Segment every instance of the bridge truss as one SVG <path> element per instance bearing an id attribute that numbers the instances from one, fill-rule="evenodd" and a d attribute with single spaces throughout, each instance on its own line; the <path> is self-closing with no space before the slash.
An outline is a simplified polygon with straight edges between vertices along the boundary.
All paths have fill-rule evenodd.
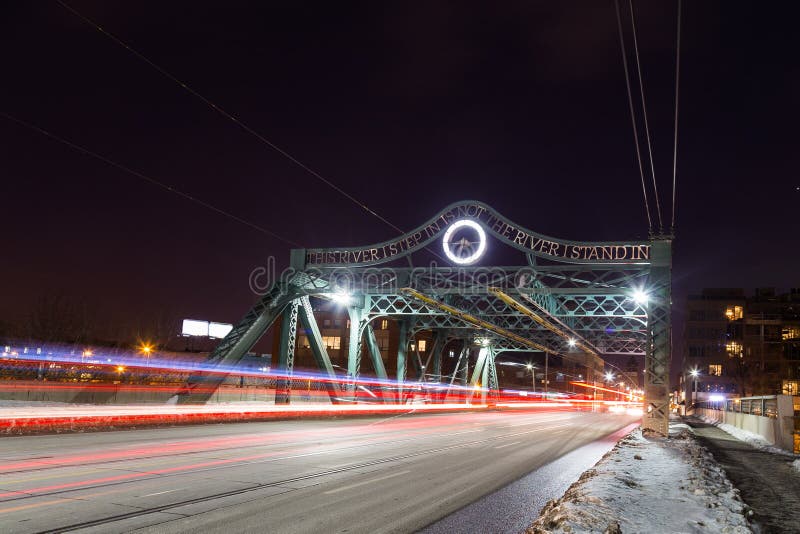
<path id="1" fill-rule="evenodd" d="M 294 249 L 291 255 L 291 269 L 270 287 L 209 356 L 209 365 L 231 370 L 267 331 L 278 323 L 279 348 L 277 366 L 282 377 L 276 389 L 276 403 L 290 403 L 289 378 L 292 374 L 298 327 L 304 330 L 319 370 L 332 378 L 336 377 L 312 309 L 311 299 L 327 299 L 344 303 L 350 319 L 347 378 L 353 385 L 362 374 L 362 354 L 368 358 L 372 372 L 380 379 L 390 379 L 373 328 L 375 321 L 386 317 L 399 324 L 400 341 L 392 377 L 400 388 L 409 382 L 426 379 L 467 382 L 470 351 L 478 353 L 469 384 L 482 384 L 484 392 L 498 389 L 495 357 L 506 351 L 539 351 L 576 361 L 589 356 L 626 355 L 644 356 L 644 427 L 664 435 L 668 434 L 671 283 L 671 240 L 578 243 L 544 236 L 513 223 L 485 204 L 467 200 L 450 205 L 420 227 L 393 240 L 371 246 L 330 249 Z M 444 232 L 443 251 L 448 252 L 448 234 L 458 221 L 469 221 L 476 230 L 525 253 L 523 266 L 459 265 L 460 257 L 449 254 L 456 265 L 413 266 L 412 256 L 434 246 Z M 206 402 L 225 374 L 211 373 L 191 377 L 180 398 L 181 403 Z M 434 340 L 427 366 L 422 364 L 418 354 L 409 354 L 409 342 L 421 331 L 431 331 Z M 446 345 L 456 339 L 464 343 L 452 378 L 442 376 L 442 354 Z M 333 403 L 347 397 L 348 386 L 332 380 L 325 383 Z M 475 242 L 462 237 L 460 244 Z"/>

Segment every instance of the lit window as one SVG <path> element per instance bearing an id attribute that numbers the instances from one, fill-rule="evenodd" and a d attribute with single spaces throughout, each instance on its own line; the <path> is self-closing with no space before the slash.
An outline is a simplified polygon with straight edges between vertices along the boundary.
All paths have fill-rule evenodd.
<path id="1" fill-rule="evenodd" d="M 800 326 L 787 326 L 782 329 L 782 340 L 787 340 L 796 339 L 800 338 Z"/>
<path id="2" fill-rule="evenodd" d="M 736 341 L 731 341 L 726 344 L 726 350 L 731 357 L 737 357 L 741 358 L 743 350 L 742 344 Z"/>
<path id="3" fill-rule="evenodd" d="M 310 348 L 308 337 L 306 336 L 300 335 L 298 341 L 298 346 L 302 348 Z"/>
<path id="4" fill-rule="evenodd" d="M 743 318 L 743 307 L 739 305 L 735 305 L 733 306 L 728 306 L 725 311 L 725 315 L 727 319 L 732 321 L 734 320 L 738 320 Z"/>
<path id="5" fill-rule="evenodd" d="M 418 343 L 419 350 L 420 352 L 424 352 L 426 349 L 426 340 L 419 340 Z"/>
<path id="6" fill-rule="evenodd" d="M 416 345 L 415 343 L 411 343 L 410 345 L 410 349 L 411 351 L 415 351 L 416 349 Z"/>
<path id="7" fill-rule="evenodd" d="M 800 390 L 800 382 L 796 381 L 788 381 L 784 380 L 783 383 L 782 393 L 785 395 L 797 395 Z"/>
<path id="8" fill-rule="evenodd" d="M 341 348 L 341 337 L 337 336 L 323 336 L 322 340 L 327 349 L 332 349 L 337 350 Z"/>
<path id="9" fill-rule="evenodd" d="M 380 329 L 383 330 L 384 330 L 388 329 L 388 321 L 387 319 L 383 319 L 381 320 Z"/>
<path id="10" fill-rule="evenodd" d="M 722 376 L 722 365 L 720 364 L 711 364 L 710 363 L 708 372 L 709 376 Z"/>

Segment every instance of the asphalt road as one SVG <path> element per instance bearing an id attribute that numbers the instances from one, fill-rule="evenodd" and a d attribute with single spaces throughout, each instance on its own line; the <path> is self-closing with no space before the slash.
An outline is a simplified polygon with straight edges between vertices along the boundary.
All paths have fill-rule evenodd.
<path id="1" fill-rule="evenodd" d="M 412 532 L 430 524 L 570 452 L 632 423 L 633 417 L 583 412 L 516 411 L 395 416 L 396 417 L 206 425 L 127 431 L 0 438 L 0 532 L 82 531 L 95 532 L 242 532 Z M 462 526 L 465 531 L 481 532 L 480 524 Z"/>

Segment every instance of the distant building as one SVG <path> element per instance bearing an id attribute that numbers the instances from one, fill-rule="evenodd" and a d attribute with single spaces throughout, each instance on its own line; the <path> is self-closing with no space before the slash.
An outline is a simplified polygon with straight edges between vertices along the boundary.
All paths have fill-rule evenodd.
<path id="1" fill-rule="evenodd" d="M 742 288 L 729 289 L 704 289 L 701 294 L 690 296 L 687 303 L 687 317 L 683 339 L 684 349 L 684 364 L 681 381 L 684 398 L 691 399 L 696 382 L 697 400 L 706 400 L 712 395 L 737 396 L 768 395 L 780 393 L 798 395 L 800 383 L 800 289 L 795 288 L 784 294 L 777 294 L 774 288 L 757 288 L 753 296 L 747 296 Z"/>

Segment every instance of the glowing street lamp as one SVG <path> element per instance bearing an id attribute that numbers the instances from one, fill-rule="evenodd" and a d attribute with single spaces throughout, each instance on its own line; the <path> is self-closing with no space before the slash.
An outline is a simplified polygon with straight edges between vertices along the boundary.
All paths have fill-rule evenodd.
<path id="1" fill-rule="evenodd" d="M 605 374 L 605 378 L 607 382 L 612 382 L 614 378 L 614 374 L 612 372 L 608 372 Z"/>
<path id="2" fill-rule="evenodd" d="M 649 300 L 649 296 L 642 288 L 638 288 L 633 291 L 633 295 L 632 295 L 634 302 L 638 305 L 642 306 L 647 304 Z"/>
<path id="3" fill-rule="evenodd" d="M 345 306 L 350 305 L 352 301 L 352 297 L 350 293 L 345 291 L 339 291 L 334 293 L 329 297 L 338 304 Z"/>
<path id="4" fill-rule="evenodd" d="M 534 394 L 536 390 L 535 383 L 535 366 L 530 363 L 528 363 L 527 365 L 526 363 L 526 367 L 530 372 L 531 370 L 532 378 L 532 390 Z"/>
<path id="5" fill-rule="evenodd" d="M 568 338 L 568 345 L 570 348 L 574 348 L 577 344 L 577 342 L 574 338 L 570 338 L 569 340 Z"/>
<path id="6" fill-rule="evenodd" d="M 149 343 L 145 343 L 140 347 L 140 351 L 144 354 L 147 360 L 147 365 L 149 368 L 150 358 L 151 354 L 153 350 L 153 346 Z"/>

